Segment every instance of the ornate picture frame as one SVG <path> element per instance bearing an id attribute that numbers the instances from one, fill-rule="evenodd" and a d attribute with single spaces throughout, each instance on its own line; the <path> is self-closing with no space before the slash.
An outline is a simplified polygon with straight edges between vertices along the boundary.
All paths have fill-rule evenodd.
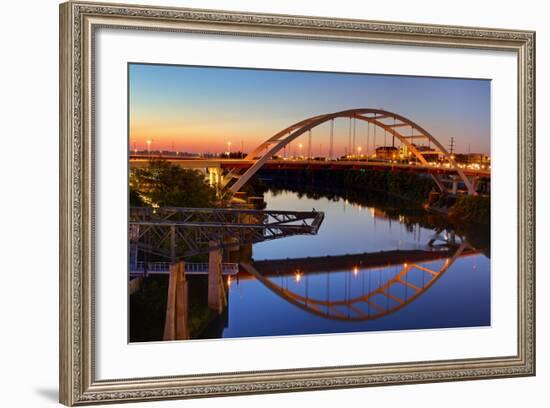
<path id="1" fill-rule="evenodd" d="M 67 2 L 60 5 L 60 333 L 60 401 L 67 405 L 150 400 L 324 389 L 461 380 L 530 376 L 535 375 L 535 32 L 527 31 L 385 22 L 158 7 L 77 2 Z M 100 380 L 96 379 L 95 316 L 95 236 L 94 223 L 95 205 L 94 51 L 96 30 L 102 27 L 170 32 L 185 32 L 293 39 L 441 47 L 453 49 L 500 50 L 516 53 L 517 57 L 518 188 L 517 309 L 517 353 L 513 355 L 466 359 L 292 369 Z"/>

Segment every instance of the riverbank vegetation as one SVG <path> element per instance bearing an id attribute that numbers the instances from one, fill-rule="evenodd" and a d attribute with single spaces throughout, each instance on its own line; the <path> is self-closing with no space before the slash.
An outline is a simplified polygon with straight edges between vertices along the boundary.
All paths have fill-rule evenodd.
<path id="1" fill-rule="evenodd" d="M 366 191 L 380 191 L 421 204 L 426 198 L 428 194 L 436 185 L 430 177 L 425 177 L 410 173 L 373 170 L 301 170 L 281 170 L 262 170 L 259 177 L 274 178 L 296 184 L 318 188 L 340 189 L 357 192 Z"/>
<path id="2" fill-rule="evenodd" d="M 452 207 L 450 207 L 448 214 L 450 218 L 459 220 L 470 221 L 486 224 L 490 224 L 490 197 L 484 196 L 470 196 L 462 195 L 457 197 L 455 202 Z"/>
<path id="3" fill-rule="evenodd" d="M 259 173 L 259 177 L 265 180 L 275 180 L 278 184 L 285 183 L 291 186 L 300 186 L 314 194 L 315 191 L 322 191 L 325 196 L 331 192 L 342 197 L 342 191 L 347 195 L 354 195 L 356 200 L 363 196 L 372 196 L 374 192 L 381 193 L 401 199 L 410 205 L 420 207 L 426 204 L 430 191 L 437 191 L 437 187 L 431 177 L 412 173 L 359 169 L 361 170 L 281 170 L 263 170 Z M 490 224 L 490 196 L 464 196 L 460 195 L 451 199 L 443 194 L 436 205 L 444 212 L 457 221 L 462 220 L 482 224 Z"/>

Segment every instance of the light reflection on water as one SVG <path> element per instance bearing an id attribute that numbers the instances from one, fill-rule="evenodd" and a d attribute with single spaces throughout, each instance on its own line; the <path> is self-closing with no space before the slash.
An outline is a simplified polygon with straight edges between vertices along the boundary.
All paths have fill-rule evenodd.
<path id="1" fill-rule="evenodd" d="M 265 195 L 265 200 L 269 209 L 290 209 L 298 211 L 310 211 L 314 208 L 325 213 L 325 218 L 317 235 L 313 236 L 297 236 L 255 244 L 253 254 L 255 260 L 330 255 L 339 255 L 348 253 L 373 252 L 397 249 L 413 249 L 424 248 L 433 231 L 415 225 L 412 230 L 408 231 L 406 226 L 396 220 L 387 219 L 382 210 L 373 207 L 369 208 L 347 202 L 343 198 L 337 202 L 323 198 L 315 200 L 304 197 L 298 198 L 295 192 L 283 192 L 276 195 L 268 191 Z"/>
<path id="2" fill-rule="evenodd" d="M 325 268 L 324 272 L 307 271 L 307 266 L 294 265 L 292 270 L 283 270 L 263 276 L 274 289 L 246 274 L 232 280 L 229 290 L 228 326 L 223 329 L 223 337 L 330 333 L 381 330 L 437 328 L 483 326 L 490 324 L 490 260 L 481 253 L 468 248 L 455 259 L 450 260 L 453 250 L 442 258 L 416 262 L 417 268 L 412 268 L 413 263 L 387 261 L 393 265 L 351 265 L 344 270 Z M 307 212 L 313 208 L 325 212 L 325 218 L 317 236 L 296 236 L 253 245 L 253 257 L 255 261 L 342 255 L 386 251 L 404 250 L 414 252 L 430 250 L 427 244 L 436 231 L 416 224 L 405 224 L 404 218 L 388 219 L 381 208 L 368 208 L 342 200 L 332 201 L 325 198 L 315 199 L 298 196 L 295 192 L 269 193 L 264 195 L 269 209 L 289 209 Z M 368 295 L 374 291 L 385 287 L 385 294 Z M 369 300 L 350 304 L 346 300 L 364 298 Z M 435 277 L 433 285 L 422 290 Z"/>

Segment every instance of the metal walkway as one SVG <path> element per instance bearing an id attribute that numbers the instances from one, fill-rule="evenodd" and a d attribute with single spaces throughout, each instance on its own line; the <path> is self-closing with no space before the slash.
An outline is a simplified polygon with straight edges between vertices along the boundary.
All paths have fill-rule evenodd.
<path id="1" fill-rule="evenodd" d="M 170 266 L 173 264 L 169 262 L 137 262 L 136 265 L 132 265 L 130 268 L 130 277 L 140 277 L 155 274 L 164 274 L 168 275 L 170 272 Z M 209 263 L 191 263 L 185 262 L 185 275 L 208 275 L 209 269 Z M 239 263 L 222 263 L 221 266 L 222 275 L 229 275 L 233 276 L 238 274 L 239 270 Z"/>
<path id="2" fill-rule="evenodd" d="M 173 261 L 219 249 L 235 248 L 244 245 L 296 235 L 315 235 L 323 222 L 324 213 L 317 211 L 286 211 L 210 208 L 189 208 L 167 207 L 156 209 L 131 207 L 129 227 L 130 244 L 135 246 L 141 251 L 163 257 Z"/>

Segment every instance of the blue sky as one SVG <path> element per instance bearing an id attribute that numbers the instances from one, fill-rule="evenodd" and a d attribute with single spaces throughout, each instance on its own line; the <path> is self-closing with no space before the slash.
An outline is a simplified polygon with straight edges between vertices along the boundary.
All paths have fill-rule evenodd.
<path id="1" fill-rule="evenodd" d="M 482 80 L 292 71 L 135 64 L 131 64 L 129 69 L 130 115 L 130 143 L 144 149 L 146 140 L 152 140 L 154 149 L 170 149 L 172 145 L 178 150 L 219 152 L 224 150 L 229 140 L 237 151 L 242 145 L 248 151 L 288 125 L 311 116 L 353 108 L 381 108 L 406 116 L 426 129 L 445 146 L 449 145 L 450 138 L 455 137 L 456 151 L 490 153 L 490 80 Z M 337 152 L 343 151 L 347 141 L 347 122 L 342 118 L 336 125 L 335 147 Z M 321 127 L 313 130 L 315 140 L 313 144 L 323 153 L 323 145 L 328 146 L 328 130 Z M 366 132 L 366 124 L 357 124 L 358 132 Z"/>

